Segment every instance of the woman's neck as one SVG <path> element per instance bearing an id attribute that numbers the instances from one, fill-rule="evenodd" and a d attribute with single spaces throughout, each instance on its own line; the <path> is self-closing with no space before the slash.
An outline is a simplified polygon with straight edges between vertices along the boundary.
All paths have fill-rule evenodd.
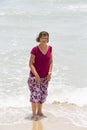
<path id="1" fill-rule="evenodd" d="M 40 43 L 39 46 L 42 47 L 47 47 L 47 44 L 45 43 Z"/>

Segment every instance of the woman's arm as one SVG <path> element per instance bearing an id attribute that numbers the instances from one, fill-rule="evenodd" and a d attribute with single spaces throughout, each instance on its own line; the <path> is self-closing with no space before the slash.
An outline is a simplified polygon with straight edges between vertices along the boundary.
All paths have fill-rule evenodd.
<path id="1" fill-rule="evenodd" d="M 37 73 L 37 72 L 33 64 L 35 61 L 35 55 L 31 54 L 29 62 L 29 66 L 32 72 L 36 77 Z"/>
<path id="2" fill-rule="evenodd" d="M 50 81 L 52 72 L 53 64 L 53 57 L 51 52 L 50 64 L 49 69 L 49 70 L 48 74 L 46 78 L 46 81 Z"/>
<path id="3" fill-rule="evenodd" d="M 53 57 L 51 52 L 50 63 L 50 65 L 48 74 L 51 75 L 53 66 Z"/>
<path id="4" fill-rule="evenodd" d="M 37 83 L 40 83 L 40 78 L 33 64 L 35 61 L 35 55 L 31 54 L 29 62 L 29 66 L 32 72 L 35 76 L 35 79 Z"/>

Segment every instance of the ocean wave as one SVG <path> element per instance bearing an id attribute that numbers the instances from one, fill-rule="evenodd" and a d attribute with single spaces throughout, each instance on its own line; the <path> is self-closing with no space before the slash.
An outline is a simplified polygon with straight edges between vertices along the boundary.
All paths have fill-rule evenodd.
<path id="1" fill-rule="evenodd" d="M 79 107 L 75 105 L 71 104 L 63 103 L 56 103 L 52 104 L 44 104 L 44 112 L 47 113 L 56 119 L 57 118 L 65 118 L 70 120 L 74 125 L 86 128 L 87 126 L 87 107 Z M 28 121 L 29 121 L 30 118 L 32 113 L 31 111 L 31 107 L 20 107 L 18 108 L 14 106 L 15 107 L 11 107 L 5 108 L 6 107 L 0 108 L 0 125 L 4 125 L 15 124 L 24 123 Z M 50 116 L 47 117 L 50 118 Z"/>
<path id="2" fill-rule="evenodd" d="M 31 16 L 29 17 L 36 16 L 43 16 L 41 15 L 45 16 L 49 16 L 53 14 L 54 16 L 59 14 L 55 14 L 59 12 L 57 11 L 63 11 L 65 14 L 65 10 L 67 13 L 67 11 L 78 12 L 76 13 L 81 12 L 87 12 L 87 4 L 74 4 L 76 5 L 71 4 L 67 5 L 69 4 L 65 5 L 67 4 L 64 5 L 60 4 L 53 5 L 55 4 L 51 5 L 47 5 L 47 6 L 45 9 L 44 6 L 41 6 L 39 9 L 37 5 L 36 8 L 34 5 L 31 10 L 27 9 L 26 10 L 22 9 L 24 10 L 20 9 L 19 11 L 15 9 L 9 9 L 6 11 L 2 11 L 0 12 L 0 16 L 3 16 L 1 17 L 5 16 L 9 16 L 13 17 L 11 16 L 17 17 L 15 16 L 20 17 L 24 17 L 24 16 L 28 17 Z"/>
<path id="3" fill-rule="evenodd" d="M 75 5 L 77 4 L 74 5 L 70 4 L 72 5 L 67 5 L 63 6 L 61 5 L 56 7 L 61 10 L 66 10 L 67 12 L 67 10 L 71 11 L 69 10 L 74 11 L 87 11 L 87 4 L 79 4 Z"/>
<path id="4" fill-rule="evenodd" d="M 47 100 L 48 103 L 61 102 L 62 103 L 66 102 L 72 104 L 74 104 L 78 106 L 83 106 L 87 105 L 87 87 L 82 88 L 78 88 L 74 87 L 75 88 L 71 87 L 68 87 L 64 85 L 62 85 L 62 88 L 55 86 L 55 88 L 53 88 L 53 86 L 50 87 L 49 92 L 49 98 Z"/>

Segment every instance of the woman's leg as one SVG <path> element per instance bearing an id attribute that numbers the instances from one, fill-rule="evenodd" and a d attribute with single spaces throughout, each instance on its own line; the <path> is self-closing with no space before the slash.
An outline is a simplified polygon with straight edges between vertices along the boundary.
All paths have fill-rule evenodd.
<path id="1" fill-rule="evenodd" d="M 37 113 L 38 115 L 42 114 L 42 103 L 38 103 L 38 109 Z"/>
<path id="2" fill-rule="evenodd" d="M 37 115 L 37 103 L 32 102 L 32 116 L 34 120 L 38 120 L 39 119 Z"/>
<path id="3" fill-rule="evenodd" d="M 43 79 L 42 78 L 40 89 L 41 99 L 39 103 L 38 104 L 38 109 L 37 114 L 41 116 L 45 116 L 44 115 L 42 111 L 42 106 L 43 104 L 46 100 L 47 94 L 48 96 L 47 90 L 48 86 L 48 82 L 47 82 Z"/>
<path id="4" fill-rule="evenodd" d="M 37 117 L 37 112 L 38 104 L 37 106 L 38 99 L 38 95 L 37 94 L 39 90 L 38 86 L 35 81 L 35 78 L 30 76 L 28 79 L 28 84 L 30 92 L 30 100 L 32 108 L 32 118 L 34 118 L 34 120 L 37 120 L 38 116 Z M 38 89 L 37 90 L 37 88 L 38 88 Z"/>
<path id="5" fill-rule="evenodd" d="M 37 107 L 37 103 L 32 102 L 32 115 L 35 116 L 36 114 Z"/>

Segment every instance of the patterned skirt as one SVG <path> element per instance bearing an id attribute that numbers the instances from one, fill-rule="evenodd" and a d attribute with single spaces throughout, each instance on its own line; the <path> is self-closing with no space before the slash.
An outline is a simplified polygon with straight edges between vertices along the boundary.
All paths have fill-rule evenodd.
<path id="1" fill-rule="evenodd" d="M 35 81 L 35 77 L 31 77 L 31 75 L 29 75 L 28 82 L 27 80 L 29 91 L 30 89 L 30 102 L 34 102 L 43 103 L 46 101 L 46 98 L 48 94 L 48 83 L 45 78 L 40 78 L 40 84 L 39 84 Z"/>

